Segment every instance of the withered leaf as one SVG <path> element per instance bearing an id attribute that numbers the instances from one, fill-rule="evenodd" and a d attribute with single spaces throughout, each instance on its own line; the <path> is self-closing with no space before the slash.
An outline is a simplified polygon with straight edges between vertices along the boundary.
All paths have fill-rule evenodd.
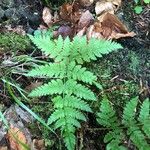
<path id="1" fill-rule="evenodd" d="M 52 21 L 53 17 L 51 13 L 51 11 L 48 7 L 44 7 L 43 12 L 43 16 L 42 16 L 44 23 L 46 23 L 49 28 L 52 24 Z"/>
<path id="2" fill-rule="evenodd" d="M 78 0 L 81 6 L 86 7 L 87 7 L 93 4 L 94 0 Z"/>
<path id="3" fill-rule="evenodd" d="M 80 19 L 78 23 L 78 29 L 83 29 L 84 27 L 88 27 L 94 20 L 94 18 L 92 14 L 91 14 L 89 10 L 88 10 L 83 13 L 82 14 Z"/>
<path id="4" fill-rule="evenodd" d="M 114 39 L 117 39 L 123 37 L 132 37 L 136 34 L 133 32 L 129 32 L 126 27 L 115 15 L 109 13 L 105 13 L 99 17 L 99 21 L 94 24 L 88 31 L 91 31 L 88 34 L 88 38 L 94 37 L 97 38 Z"/>
<path id="5" fill-rule="evenodd" d="M 21 143 L 28 145 L 27 142 L 27 140 L 24 133 L 16 127 L 11 126 L 11 127 L 8 132 L 7 137 L 8 140 L 10 145 L 10 148 L 16 150 L 24 150 L 25 149 L 23 145 Z"/>

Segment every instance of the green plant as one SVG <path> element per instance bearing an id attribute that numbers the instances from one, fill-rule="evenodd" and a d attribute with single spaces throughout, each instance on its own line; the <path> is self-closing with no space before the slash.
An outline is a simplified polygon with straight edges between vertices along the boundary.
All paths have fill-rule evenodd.
<path id="1" fill-rule="evenodd" d="M 0 33 L 0 52 L 6 52 L 8 51 L 15 52 L 19 50 L 25 51 L 26 49 L 30 49 L 31 47 L 31 43 L 28 37 L 26 36 L 20 35 L 15 33 L 7 32 L 5 33 Z"/>
<path id="2" fill-rule="evenodd" d="M 149 113 L 150 107 L 150 103 L 149 99 L 144 100 L 144 101 L 141 105 L 139 112 L 137 107 L 138 105 L 138 101 L 139 101 L 137 97 L 135 97 L 128 102 L 124 108 L 122 116 L 122 120 L 118 118 L 116 112 L 113 108 L 111 104 L 106 97 L 101 101 L 100 111 L 97 115 L 97 121 L 102 125 L 106 127 L 109 131 L 105 136 L 104 139 L 104 143 L 108 143 L 106 148 L 109 150 L 122 150 L 127 149 L 125 146 L 125 141 L 127 141 L 126 137 L 128 137 L 139 150 L 149 150 L 150 146 L 147 142 L 146 138 L 150 138 L 150 126 L 149 128 L 150 120 L 150 111 Z"/>
<path id="3" fill-rule="evenodd" d="M 90 109 L 89 101 L 96 101 L 96 97 L 92 90 L 90 90 L 89 85 L 95 85 L 101 89 L 101 85 L 97 82 L 97 77 L 91 72 L 86 70 L 88 69 L 82 66 L 84 62 L 89 62 L 98 58 L 96 57 L 102 57 L 103 54 L 107 54 L 117 49 L 122 48 L 121 45 L 111 41 L 109 41 L 94 39 L 87 41 L 86 37 L 79 37 L 75 36 L 71 42 L 69 38 L 64 39 L 60 36 L 57 40 L 50 39 L 50 37 L 46 35 L 37 36 L 33 36 L 29 35 L 30 38 L 37 47 L 48 56 L 53 59 L 53 62 L 49 62 L 45 65 L 41 65 L 30 71 L 25 75 L 35 77 L 45 77 L 50 80 L 48 83 L 41 86 L 33 90 L 28 96 L 34 97 L 34 96 L 38 97 L 43 96 L 50 95 L 52 96 L 48 98 L 53 102 L 54 107 L 54 111 L 48 119 L 48 125 L 54 124 L 54 129 L 60 128 L 65 144 L 68 150 L 73 150 L 75 146 L 75 128 L 80 128 L 81 126 L 80 121 L 86 121 L 85 115 L 82 111 L 88 112 L 92 112 L 91 107 Z"/>
<path id="4" fill-rule="evenodd" d="M 136 5 L 134 8 L 134 12 L 135 10 L 136 14 L 140 14 L 143 10 L 143 6 L 142 5 L 144 1 L 145 4 L 149 4 L 150 2 L 150 0 L 135 0 L 133 1 L 137 4 Z"/>

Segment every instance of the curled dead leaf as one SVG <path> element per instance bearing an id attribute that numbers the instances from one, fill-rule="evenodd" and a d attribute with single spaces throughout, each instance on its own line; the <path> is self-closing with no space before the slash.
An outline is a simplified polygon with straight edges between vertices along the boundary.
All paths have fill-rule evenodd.
<path id="1" fill-rule="evenodd" d="M 74 3 L 72 4 L 68 3 L 64 3 L 60 8 L 60 17 L 63 21 L 67 21 L 73 23 L 75 23 L 80 19 L 81 13 L 79 9 L 79 7 L 78 3 Z"/>
<path id="2" fill-rule="evenodd" d="M 97 16 L 102 14 L 106 12 L 108 12 L 112 14 L 114 14 L 115 10 L 116 12 L 117 10 L 120 6 L 121 4 L 121 0 L 101 0 L 97 2 L 95 7 L 95 11 Z"/>
<path id="3" fill-rule="evenodd" d="M 124 24 L 114 15 L 109 13 L 106 13 L 104 14 L 99 17 L 99 21 L 95 23 L 93 24 L 95 25 L 90 26 L 88 30 L 87 37 L 88 35 L 88 39 L 90 39 L 92 37 L 98 38 L 102 39 L 100 38 L 111 39 L 116 39 L 124 37 L 131 37 L 135 36 L 135 33 L 133 32 L 129 32 Z"/>
<path id="4" fill-rule="evenodd" d="M 43 12 L 42 18 L 44 22 L 45 23 L 46 23 L 49 28 L 51 26 L 53 21 L 52 22 L 53 17 L 51 13 L 51 11 L 48 7 L 44 7 Z"/>
<path id="5" fill-rule="evenodd" d="M 94 18 L 92 14 L 91 14 L 89 10 L 88 10 L 83 13 L 82 14 L 80 19 L 78 23 L 78 28 L 80 29 L 84 29 L 82 28 L 89 26 L 93 21 L 94 23 Z"/>
<path id="6" fill-rule="evenodd" d="M 97 16 L 102 14 L 103 13 L 108 12 L 114 14 L 114 7 L 112 2 L 100 1 L 101 2 L 97 2 L 95 7 L 95 11 Z"/>

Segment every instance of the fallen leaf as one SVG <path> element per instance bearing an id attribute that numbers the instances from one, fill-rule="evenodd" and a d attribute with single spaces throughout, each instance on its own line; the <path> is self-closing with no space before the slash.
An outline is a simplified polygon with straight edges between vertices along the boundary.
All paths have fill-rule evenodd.
<path id="1" fill-rule="evenodd" d="M 73 6 L 72 5 L 68 3 L 64 3 L 60 8 L 60 15 L 61 19 L 65 20 L 70 21 L 71 15 L 73 10 Z"/>
<path id="2" fill-rule="evenodd" d="M 93 4 L 94 0 L 79 0 L 80 5 L 84 7 L 87 7 Z"/>
<path id="3" fill-rule="evenodd" d="M 106 12 L 110 12 L 108 13 L 114 14 L 114 12 L 116 12 L 121 4 L 121 0 L 101 0 L 97 2 L 95 7 L 95 11 L 97 16 L 102 14 Z"/>
<path id="4" fill-rule="evenodd" d="M 62 26 L 60 26 L 58 30 L 58 35 L 60 35 L 65 38 L 65 37 L 70 36 L 74 35 L 73 34 L 73 32 L 71 28 L 72 27 L 65 25 L 67 26 L 64 25 Z"/>
<path id="5" fill-rule="evenodd" d="M 87 35 L 88 39 L 90 39 L 92 37 L 98 38 L 102 39 L 100 38 L 111 39 L 116 39 L 124 37 L 131 37 L 135 36 L 135 33 L 133 32 L 129 32 L 126 27 L 115 15 L 109 13 L 105 13 L 98 18 L 99 20 L 98 22 L 94 23 L 95 24 L 89 27 Z"/>
<path id="6" fill-rule="evenodd" d="M 87 28 L 85 27 L 77 33 L 77 36 L 82 37 L 85 33 Z"/>
<path id="7" fill-rule="evenodd" d="M 103 13 L 108 12 L 114 14 L 114 6 L 112 2 L 100 1 L 101 2 L 97 2 L 95 7 L 95 11 L 97 16 L 102 14 Z"/>
<path id="8" fill-rule="evenodd" d="M 79 21 L 81 14 L 80 10 L 79 12 L 79 7 L 78 3 L 74 3 L 72 4 L 68 3 L 64 3 L 60 8 L 60 18 L 64 21 L 70 22 L 73 23 L 77 23 L 75 22 Z"/>
<path id="9" fill-rule="evenodd" d="M 46 23 L 49 28 L 51 26 L 53 21 L 52 22 L 53 17 L 51 13 L 51 11 L 48 7 L 44 7 L 43 12 L 42 18 L 44 22 L 45 23 Z"/>
<path id="10" fill-rule="evenodd" d="M 100 25 L 97 21 L 95 24 L 90 26 L 87 30 L 87 35 L 86 33 L 87 37 L 88 40 L 92 38 L 103 39 L 104 37 L 103 38 L 101 31 L 102 33 L 101 23 Z"/>
<path id="11" fill-rule="evenodd" d="M 16 150 L 25 150 L 25 147 L 20 143 L 26 144 L 24 145 L 28 145 L 27 142 L 27 140 L 23 132 L 16 127 L 11 126 L 9 130 L 8 129 L 7 138 L 8 139 L 10 146 L 10 148 Z"/>
<path id="12" fill-rule="evenodd" d="M 34 139 L 33 142 L 33 146 L 34 150 L 45 150 L 46 148 L 45 147 L 45 143 L 43 139 L 39 140 L 38 139 Z"/>
<path id="13" fill-rule="evenodd" d="M 94 18 L 92 14 L 91 14 L 89 10 L 88 10 L 83 13 L 82 14 L 78 23 L 78 27 L 80 30 L 84 28 L 84 27 L 88 27 L 90 24 L 94 22 Z"/>

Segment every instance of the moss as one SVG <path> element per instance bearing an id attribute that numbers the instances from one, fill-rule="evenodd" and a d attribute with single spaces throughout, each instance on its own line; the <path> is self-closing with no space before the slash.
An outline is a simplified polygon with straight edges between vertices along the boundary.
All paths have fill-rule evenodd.
<path id="1" fill-rule="evenodd" d="M 19 50 L 22 51 L 26 51 L 24 50 L 29 49 L 31 48 L 31 44 L 29 38 L 27 36 L 23 36 L 15 33 L 7 32 L 5 33 L 0 33 L 0 52 L 6 52 L 8 51 L 15 52 Z"/>

